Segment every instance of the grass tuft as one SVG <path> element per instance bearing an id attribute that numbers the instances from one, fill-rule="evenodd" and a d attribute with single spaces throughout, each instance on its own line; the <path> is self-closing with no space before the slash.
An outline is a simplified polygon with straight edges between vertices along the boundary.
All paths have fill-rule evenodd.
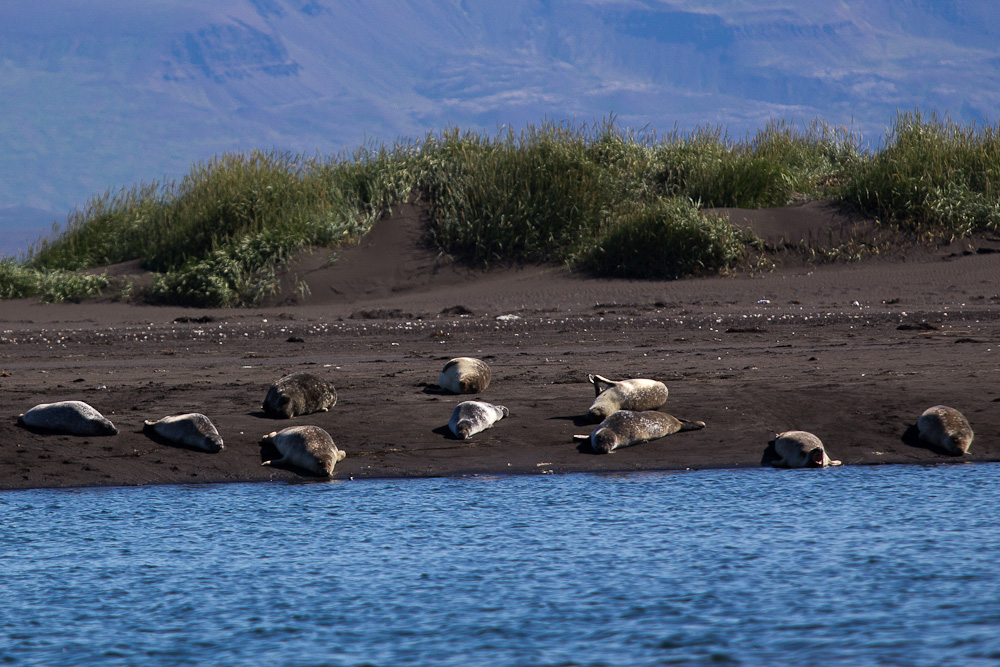
<path id="1" fill-rule="evenodd" d="M 743 258 L 746 246 L 743 232 L 719 216 L 703 215 L 692 200 L 678 197 L 658 200 L 645 205 L 626 207 L 616 213 L 592 246 L 586 249 L 578 261 L 580 266 L 602 276 L 647 279 L 671 279 L 726 270 Z"/>

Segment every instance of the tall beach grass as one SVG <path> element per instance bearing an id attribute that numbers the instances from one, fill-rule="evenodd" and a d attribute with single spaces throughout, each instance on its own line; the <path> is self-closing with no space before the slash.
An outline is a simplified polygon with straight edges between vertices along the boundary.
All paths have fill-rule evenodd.
<path id="1" fill-rule="evenodd" d="M 256 305 L 276 289 L 280 265 L 306 246 L 334 247 L 357 242 L 384 212 L 405 201 L 420 201 L 428 213 L 427 239 L 442 251 L 476 267 L 518 263 L 558 263 L 603 276 L 670 278 L 729 270 L 743 261 L 753 240 L 721 218 L 703 213 L 709 207 L 762 208 L 815 198 L 834 198 L 890 226 L 951 238 L 997 228 L 1000 151 L 997 127 L 966 127 L 915 112 L 898 116 L 879 147 L 867 151 L 854 133 L 819 122 L 801 128 L 775 121 L 746 139 L 733 140 L 719 127 L 659 135 L 620 127 L 613 118 L 593 124 L 545 123 L 492 135 L 452 129 L 392 146 L 366 146 L 350 154 L 324 158 L 261 151 L 225 155 L 194 165 L 188 175 L 176 182 L 144 184 L 97 196 L 69 216 L 64 226 L 34 246 L 23 261 L 5 260 L 0 265 L 0 297 L 87 298 L 108 284 L 95 268 L 132 260 L 155 273 L 152 287 L 133 296 L 151 301 L 203 306 Z"/>
<path id="2" fill-rule="evenodd" d="M 888 224 L 934 236 L 955 239 L 986 230 L 997 231 L 1000 226 L 1000 126 L 960 125 L 936 115 L 914 111 L 898 114 L 879 151 L 855 163 L 848 171 L 841 195 L 844 201 Z"/>

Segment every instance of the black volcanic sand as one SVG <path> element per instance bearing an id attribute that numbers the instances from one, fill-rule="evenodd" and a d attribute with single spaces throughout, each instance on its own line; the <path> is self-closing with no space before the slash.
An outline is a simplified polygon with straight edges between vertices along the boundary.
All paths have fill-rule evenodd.
<path id="1" fill-rule="evenodd" d="M 980 238 L 952 247 L 913 247 L 853 264 L 807 266 L 791 255 L 771 272 L 662 282 L 591 279 L 546 266 L 478 273 L 453 265 L 421 245 L 419 210 L 405 206 L 332 264 L 329 251 L 305 255 L 287 269 L 284 295 L 257 309 L 201 310 L 104 302 L 46 305 L 22 301 L 0 302 L 0 380 L 4 414 L 0 420 L 0 489 L 315 479 L 292 470 L 261 466 L 260 436 L 293 424 L 323 426 L 349 456 L 336 467 L 333 479 L 483 474 L 656 470 L 758 466 L 774 433 L 797 428 L 815 433 L 844 465 L 1000 461 L 1000 239 Z M 664 412 L 708 423 L 704 430 L 681 433 L 606 455 L 591 454 L 571 439 L 593 428 L 582 419 L 593 398 L 588 372 L 613 378 L 646 377 L 663 380 L 671 392 Z M 493 382 L 479 398 L 509 407 L 510 416 L 467 442 L 451 438 L 445 426 L 452 409 L 462 398 L 436 392 L 437 373 L 454 356 L 478 356 L 492 365 Z M 821 243 L 850 223 L 826 205 L 814 204 L 761 211 L 728 211 L 736 222 L 760 229 L 769 242 Z M 283 374 L 301 370 L 317 372 L 335 383 L 340 399 L 332 411 L 288 420 L 268 419 L 260 409 L 268 385 Z M 16 416 L 39 403 L 74 399 L 87 401 L 120 427 L 117 437 L 79 437 L 36 433 L 16 425 Z M 924 408 L 947 404 L 965 413 L 977 435 L 969 454 L 957 459 L 914 442 L 911 429 Z M 222 453 L 206 454 L 171 446 L 142 434 L 142 421 L 193 410 L 209 415 L 226 441 Z M 299 280 L 307 281 L 310 293 L 292 294 Z"/>

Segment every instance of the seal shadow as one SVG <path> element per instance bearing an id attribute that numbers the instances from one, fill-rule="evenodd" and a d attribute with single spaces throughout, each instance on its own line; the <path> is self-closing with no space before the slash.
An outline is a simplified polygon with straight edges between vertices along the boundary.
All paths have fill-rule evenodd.
<path id="1" fill-rule="evenodd" d="M 151 441 L 159 445 L 170 447 L 177 449 L 201 453 L 215 453 L 189 445 L 169 440 L 161 436 L 151 429 L 142 428 L 132 432 L 139 434 L 143 434 Z"/>
<path id="2" fill-rule="evenodd" d="M 247 413 L 248 416 L 265 419 L 276 420 L 289 421 L 269 414 L 262 409 L 258 409 Z"/>
<path id="3" fill-rule="evenodd" d="M 37 435 L 69 435 L 71 434 L 56 430 L 45 429 L 27 425 L 19 421 L 18 421 L 14 424 L 20 428 Z"/>
<path id="4" fill-rule="evenodd" d="M 437 395 L 447 395 L 449 396 L 456 395 L 442 388 L 438 384 L 423 383 L 423 387 L 422 392 L 426 394 Z"/>
<path id="5" fill-rule="evenodd" d="M 262 464 L 266 461 L 279 459 L 282 455 L 274 444 L 263 439 L 259 442 L 260 456 L 260 463 Z M 276 467 L 283 467 L 281 466 L 273 466 Z"/>
<path id="6" fill-rule="evenodd" d="M 903 444 L 913 447 L 927 450 L 937 455 L 959 458 L 962 456 L 926 442 L 919 438 L 919 430 L 916 424 L 912 424 L 906 430 L 901 437 Z"/>
<path id="7" fill-rule="evenodd" d="M 441 435 L 447 439 L 457 441 L 462 440 L 452 432 L 448 425 L 444 425 L 436 428 L 431 431 L 438 435 Z"/>
<path id="8" fill-rule="evenodd" d="M 593 426 L 596 422 L 591 421 L 588 415 L 584 414 L 585 415 L 578 415 L 556 416 L 550 417 L 547 419 L 551 420 L 572 421 L 575 427 L 580 427 Z"/>
<path id="9" fill-rule="evenodd" d="M 782 458 L 777 454 L 775 446 L 775 438 L 769 441 L 763 453 L 760 466 L 773 467 L 774 462 L 778 461 Z"/>
<path id="10" fill-rule="evenodd" d="M 63 429 L 54 428 L 54 429 L 31 426 L 19 422 L 15 422 L 16 426 L 36 435 L 49 436 L 65 436 L 89 438 L 92 437 L 107 437 L 102 435 L 86 434 L 86 435 Z"/>

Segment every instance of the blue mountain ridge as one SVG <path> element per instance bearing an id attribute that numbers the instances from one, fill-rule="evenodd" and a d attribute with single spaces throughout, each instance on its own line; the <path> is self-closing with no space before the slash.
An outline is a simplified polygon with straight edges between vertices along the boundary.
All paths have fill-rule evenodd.
<path id="1" fill-rule="evenodd" d="M 778 118 L 806 124 L 817 118 L 858 131 L 877 143 L 899 110 L 934 110 L 960 122 L 991 122 L 999 102 L 1000 26 L 988 1 L 756 2 L 510 0 L 504 4 L 450 0 L 362 2 L 357 0 L 159 0 L 86 3 L 52 0 L 44 3 L 4 3 L 0 16 L 0 253 L 13 254 L 94 195 L 139 183 L 180 178 L 194 162 L 225 152 L 263 148 L 330 156 L 369 142 L 391 142 L 453 127 L 494 131 L 549 119 L 589 122 L 615 114 L 621 125 L 665 132 L 720 125 L 738 138 Z"/>

